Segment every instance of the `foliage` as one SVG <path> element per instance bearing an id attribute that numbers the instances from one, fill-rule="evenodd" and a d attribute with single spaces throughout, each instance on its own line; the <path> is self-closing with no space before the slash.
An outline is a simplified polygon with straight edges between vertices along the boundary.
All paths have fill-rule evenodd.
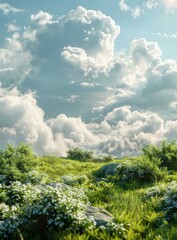
<path id="1" fill-rule="evenodd" d="M 93 159 L 93 152 L 84 150 L 78 148 L 74 148 L 74 149 L 69 150 L 67 154 L 67 158 L 74 160 L 82 161 L 84 162 L 89 161 Z"/>
<path id="2" fill-rule="evenodd" d="M 177 201 L 177 173 L 171 164 L 168 172 L 163 170 L 162 159 L 162 145 L 160 147 L 149 145 L 145 148 L 144 156 L 136 158 L 130 161 L 125 159 L 118 160 L 114 159 L 114 163 L 118 165 L 115 178 L 116 182 L 111 178 L 95 180 L 95 176 L 91 174 L 105 164 L 101 157 L 97 163 L 95 157 L 88 162 L 76 161 L 54 157 L 36 157 L 33 153 L 30 155 L 28 151 L 20 158 L 24 160 L 24 165 L 22 169 L 16 164 L 17 158 L 15 153 L 17 148 L 12 147 L 12 149 L 8 146 L 6 150 L 0 151 L 0 164 L 1 162 L 0 177 L 0 239 L 5 239 L 20 240 L 18 239 L 33 240 L 47 239 L 56 240 L 60 239 L 67 240 L 89 240 L 94 239 L 102 240 L 107 239 L 128 240 L 143 239 L 147 240 L 154 239 L 156 240 L 165 239 L 169 240 L 176 239 L 177 231 L 176 227 Z M 84 210 L 89 201 L 91 205 L 100 207 L 106 209 L 114 216 L 115 222 L 107 225 L 106 227 L 95 228 L 94 221 L 86 219 Z M 171 152 L 170 158 L 175 155 L 174 149 L 163 147 L 165 158 Z M 8 173 L 13 166 L 19 174 L 14 171 L 11 175 L 5 174 L 5 169 Z M 8 176 L 13 176 L 13 178 L 8 179 Z M 156 180 L 163 180 L 157 183 Z M 31 160 L 32 165 L 28 165 Z M 15 181 L 17 178 L 20 182 Z M 169 183 L 172 180 L 176 181 Z"/>
<path id="3" fill-rule="evenodd" d="M 93 161 L 96 162 L 112 162 L 114 160 L 113 156 L 109 155 L 106 155 L 102 156 L 94 157 Z"/>
<path id="4" fill-rule="evenodd" d="M 162 209 L 165 213 L 167 220 L 175 220 L 173 219 L 177 218 L 177 183 L 175 182 L 171 182 L 167 187 L 165 190 L 165 192 L 161 201 L 161 205 Z"/>
<path id="5" fill-rule="evenodd" d="M 164 184 L 150 188 L 149 187 L 146 191 L 145 197 L 147 201 L 150 197 L 151 199 L 151 200 L 155 197 L 156 197 L 158 201 L 157 202 L 158 211 L 162 211 L 164 213 L 163 215 L 166 219 L 168 221 L 176 220 L 177 216 L 177 184 L 175 181 L 171 181 L 166 187 Z"/>
<path id="6" fill-rule="evenodd" d="M 124 182 L 129 182 L 136 181 L 142 183 L 154 182 L 159 180 L 163 178 L 163 172 L 159 169 L 157 165 L 144 158 L 143 159 L 139 159 L 135 161 L 126 160 L 125 162 L 118 164 L 115 170 L 115 173 L 117 180 Z"/>
<path id="7" fill-rule="evenodd" d="M 64 185 L 55 183 L 48 185 L 28 185 L 22 184 L 18 182 L 14 182 L 12 185 L 8 186 L 5 185 L 0 187 L 5 191 L 6 198 L 4 203 L 0 203 L 0 219 L 1 223 L 0 232 L 0 239 L 7 237 L 14 231 L 18 228 L 27 228 L 26 224 L 28 223 L 28 226 L 32 226 L 37 229 L 42 222 L 43 229 L 39 229 L 42 231 L 46 231 L 46 229 L 53 230 L 69 230 L 71 231 L 76 230 L 78 231 L 82 229 L 94 227 L 94 222 L 90 219 L 87 218 L 84 211 L 87 204 L 88 204 L 88 200 L 83 190 L 74 188 Z"/>
<path id="8" fill-rule="evenodd" d="M 151 160 L 149 161 L 154 161 L 161 167 L 167 167 L 168 170 L 177 170 L 177 145 L 176 141 L 169 142 L 165 141 L 163 141 L 160 147 L 155 146 L 150 144 L 146 146 L 142 149 L 145 156 L 146 156 Z"/>
<path id="9" fill-rule="evenodd" d="M 63 183 L 71 186 L 74 186 L 83 184 L 84 182 L 88 182 L 89 180 L 87 176 L 85 175 L 76 176 L 72 175 L 64 175 L 62 178 Z"/>
<path id="10" fill-rule="evenodd" d="M 70 149 L 67 154 L 67 158 L 69 159 L 76 160 L 83 162 L 110 162 L 114 160 L 113 156 L 109 155 L 98 156 L 94 156 L 92 151 L 88 151 L 78 148 L 73 148 L 75 149 Z"/>
<path id="11" fill-rule="evenodd" d="M 7 182 L 19 180 L 23 181 L 25 177 L 25 173 L 26 175 L 35 165 L 36 156 L 34 154 L 31 147 L 30 146 L 25 144 L 22 144 L 17 147 L 16 148 L 10 145 L 8 145 L 6 149 L 0 151 L 0 167 L 1 165 L 0 172 L 1 178 L 2 180 Z"/>

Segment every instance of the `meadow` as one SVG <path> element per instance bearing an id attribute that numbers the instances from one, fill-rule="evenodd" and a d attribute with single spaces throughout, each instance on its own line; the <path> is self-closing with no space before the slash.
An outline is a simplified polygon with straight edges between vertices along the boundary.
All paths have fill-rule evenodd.
<path id="1" fill-rule="evenodd" d="M 173 240 L 177 239 L 177 146 L 176 142 L 162 142 L 161 146 L 148 145 L 143 148 L 141 156 L 122 159 L 116 159 L 110 156 L 102 156 L 96 157 L 90 152 L 76 148 L 70 151 L 67 156 L 72 159 L 49 156 L 38 157 L 34 154 L 30 146 L 22 144 L 17 147 L 9 146 L 0 152 L 0 162 L 1 166 L 0 175 L 0 239 L 25 240 L 56 239 L 71 240 L 109 240 L 113 239 L 142 240 L 146 239 L 159 240 Z M 85 207 L 89 205 L 107 210 L 113 217 L 113 223 L 102 226 L 97 226 L 94 220 L 85 215 Z"/>

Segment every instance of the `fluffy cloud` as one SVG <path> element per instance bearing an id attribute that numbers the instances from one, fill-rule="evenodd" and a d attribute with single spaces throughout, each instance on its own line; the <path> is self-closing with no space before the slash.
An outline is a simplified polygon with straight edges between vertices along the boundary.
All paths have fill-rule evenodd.
<path id="1" fill-rule="evenodd" d="M 23 11 L 24 10 L 13 7 L 7 3 L 0 3 L 0 11 L 1 11 L 6 15 L 10 13 L 14 13 L 23 12 Z"/>
<path id="2" fill-rule="evenodd" d="M 47 25 L 45 24 L 50 23 L 50 21 L 53 17 L 52 15 L 46 12 L 40 11 L 35 15 L 33 13 L 31 16 L 31 20 L 36 24 L 40 26 Z"/>
<path id="3" fill-rule="evenodd" d="M 15 89 L 9 90 L 1 89 L 0 102 L 1 119 L 0 120 L 0 132 L 1 146 L 4 147 L 8 142 L 16 145 L 17 144 L 23 141 L 27 143 L 32 143 L 37 151 L 42 154 L 42 153 L 49 152 L 55 148 L 52 133 L 50 129 L 44 121 L 44 112 L 37 106 L 35 98 L 31 92 L 22 95 Z"/>
<path id="4" fill-rule="evenodd" d="M 6 38 L 5 47 L 0 49 L 0 82 L 1 82 L 3 86 L 15 85 L 21 82 L 27 77 L 28 77 L 31 72 L 33 67 L 32 67 L 31 63 L 32 57 L 29 51 L 23 49 L 22 42 L 21 44 L 19 32 L 18 34 L 17 32 L 13 34 L 11 38 Z"/>
<path id="5" fill-rule="evenodd" d="M 70 148 L 78 146 L 82 146 L 84 148 L 94 148 L 97 144 L 98 141 L 99 143 L 99 137 L 95 135 L 89 130 L 88 125 L 83 122 L 81 118 L 77 118 L 69 117 L 63 114 L 60 115 L 53 119 L 48 120 L 48 124 L 52 130 L 56 138 L 58 135 L 62 135 L 64 140 L 64 143 Z"/>
<path id="6" fill-rule="evenodd" d="M 171 103 L 177 101 L 177 93 L 176 95 L 177 88 L 176 84 L 177 72 L 177 63 L 173 60 L 163 60 L 161 51 L 156 42 L 148 42 L 144 39 L 138 39 L 132 41 L 130 48 L 130 53 L 128 57 L 124 56 L 119 63 L 114 65 L 116 66 L 112 70 L 112 74 L 116 72 L 118 73 L 117 86 L 114 91 L 111 92 L 111 95 L 96 108 L 94 114 L 95 118 L 100 118 L 101 115 L 104 115 L 115 108 L 126 105 L 130 105 L 134 107 L 134 108 L 143 109 L 154 111 L 159 113 L 164 112 L 168 115 L 170 111 L 169 106 Z"/>
<path id="7" fill-rule="evenodd" d="M 18 26 L 17 27 L 14 21 L 13 23 L 9 23 L 7 26 L 7 31 L 10 32 L 16 32 L 20 31 L 21 28 Z"/>
<path id="8" fill-rule="evenodd" d="M 0 131 L 1 147 L 5 146 L 8 141 L 17 144 L 22 141 L 33 144 L 35 150 L 41 154 L 52 154 L 65 155 L 68 149 L 76 146 L 94 150 L 99 153 L 107 153 L 119 156 L 137 154 L 141 146 L 150 142 L 159 143 L 163 138 L 174 139 L 176 135 L 177 93 L 176 81 L 177 77 L 177 63 L 172 60 L 164 60 L 160 48 L 156 42 L 149 42 L 143 38 L 133 40 L 130 45 L 129 54 L 116 54 L 114 48 L 115 41 L 121 28 L 110 18 L 99 12 L 78 7 L 55 21 L 51 14 L 41 11 L 36 14 L 31 15 L 31 24 L 19 32 L 12 26 L 8 26 L 13 35 L 5 40 L 4 46 L 0 51 L 0 109 L 1 113 L 0 124 Z M 123 11 L 131 11 L 125 1 L 121 1 Z M 149 8 L 155 7 L 155 1 L 147 1 Z M 18 84 L 18 90 L 11 87 Z M 10 85 L 12 90 L 8 90 Z M 31 91 L 26 92 L 29 88 Z"/>
<path id="9" fill-rule="evenodd" d="M 87 147 L 93 145 L 98 141 L 98 137 L 93 134 L 88 128 L 87 130 L 87 125 L 79 118 L 72 118 L 62 114 L 58 116 L 54 119 L 49 119 L 47 122 L 44 117 L 44 111 L 38 106 L 35 97 L 35 95 L 31 92 L 22 95 L 16 88 L 10 90 L 2 88 L 0 88 L 0 110 L 1 114 L 0 123 L 0 141 L 1 147 L 5 147 L 7 143 L 10 143 L 16 145 L 22 142 L 31 143 L 38 154 L 46 154 L 65 155 L 69 148 L 78 146 Z"/>
<path id="10" fill-rule="evenodd" d="M 67 15 L 63 16 L 54 21 L 51 14 L 41 11 L 31 17 L 32 22 L 30 26 L 26 27 L 21 37 L 21 41 L 25 50 L 30 52 L 33 57 L 31 62 L 35 69 L 35 73 L 23 83 L 23 89 L 31 89 L 39 91 L 39 102 L 49 116 L 56 116 L 56 112 L 68 114 L 72 112 L 74 106 L 76 115 L 81 115 L 85 109 L 89 109 L 95 102 L 104 98 L 107 94 L 106 86 L 98 84 L 99 78 L 107 78 L 111 69 L 114 64 L 114 43 L 120 31 L 120 27 L 116 25 L 114 21 L 109 17 L 100 12 L 92 10 L 87 10 L 83 7 L 79 7 L 75 10 L 70 11 Z M 78 96 L 76 101 L 67 101 L 71 96 Z M 81 83 L 88 83 L 87 87 Z M 63 104 L 58 101 L 62 100 Z M 38 79 L 37 81 L 32 79 Z"/>
<path id="11" fill-rule="evenodd" d="M 124 106 L 116 108 L 104 115 L 103 119 L 98 122 L 93 121 L 89 123 L 85 123 L 80 117 L 69 117 L 64 114 L 60 114 L 55 118 L 45 120 L 44 112 L 37 104 L 34 93 L 30 92 L 22 95 L 16 88 L 10 90 L 2 88 L 0 88 L 0 109 L 1 113 L 0 126 L 0 143 L 3 148 L 8 142 L 16 145 L 21 142 L 31 143 L 38 154 L 52 154 L 65 156 L 69 148 L 78 147 L 91 149 L 100 154 L 106 153 L 115 155 L 116 156 L 135 155 L 139 154 L 142 146 L 150 142 L 156 144 L 160 143 L 163 138 L 173 139 L 176 137 L 176 131 L 177 121 L 165 120 L 157 114 L 150 111 L 134 110 L 129 106 Z"/>

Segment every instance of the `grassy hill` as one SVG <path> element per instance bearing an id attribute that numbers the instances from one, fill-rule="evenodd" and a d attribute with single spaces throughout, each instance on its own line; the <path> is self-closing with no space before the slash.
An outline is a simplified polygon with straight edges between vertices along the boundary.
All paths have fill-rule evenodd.
<path id="1" fill-rule="evenodd" d="M 177 146 L 175 142 L 165 143 L 160 147 L 150 145 L 144 148 L 144 154 L 136 158 L 128 159 L 114 159 L 101 162 L 101 159 L 86 159 L 85 162 L 72 159 L 73 160 L 48 156 L 42 157 L 35 157 L 28 145 L 23 145 L 16 148 L 10 147 L 0 153 L 1 175 L 0 202 L 0 215 L 1 219 L 0 232 L 1 239 L 68 239 L 89 240 L 112 239 L 125 239 L 132 240 L 136 239 L 169 240 L 177 239 L 177 174 L 176 170 L 177 160 Z M 50 227 L 46 224 L 48 215 L 54 216 L 54 221 L 60 214 L 61 209 L 57 210 L 60 203 L 66 212 L 65 219 L 69 216 L 68 207 L 69 205 L 73 215 L 80 201 L 86 205 L 84 196 L 76 197 L 83 191 L 90 205 L 103 208 L 110 212 L 114 218 L 115 225 L 108 228 L 104 227 L 100 228 L 93 227 L 82 224 L 77 229 L 76 220 L 70 219 L 67 223 L 63 226 L 59 227 L 59 222 L 55 225 L 51 222 Z M 61 194 L 50 187 L 45 187 L 56 182 L 69 186 L 67 190 L 64 187 Z M 113 174 L 107 174 L 102 167 L 113 163 L 116 167 Z M 53 212 L 52 208 L 39 209 L 45 201 L 52 201 L 53 206 L 57 209 Z M 68 203 L 63 202 L 63 199 L 68 200 Z M 8 232 L 10 226 L 12 227 L 12 231 Z M 17 226 L 14 225 L 14 221 L 18 222 Z M 68 228 L 71 222 L 73 227 Z M 76 204 L 72 208 L 71 203 Z M 38 196 L 35 192 L 39 192 Z"/>

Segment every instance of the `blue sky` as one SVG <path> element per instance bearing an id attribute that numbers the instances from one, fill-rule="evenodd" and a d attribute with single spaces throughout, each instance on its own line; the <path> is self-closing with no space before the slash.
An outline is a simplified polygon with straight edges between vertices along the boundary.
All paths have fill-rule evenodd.
<path id="1" fill-rule="evenodd" d="M 0 1 L 0 109 L 1 113 L 0 124 L 0 143 L 3 148 L 8 143 L 17 144 L 22 141 L 32 144 L 36 152 L 40 154 L 50 154 L 65 155 L 69 148 L 78 147 L 90 149 L 100 154 L 110 154 L 121 156 L 139 153 L 142 146 L 150 142 L 158 145 L 164 139 L 177 139 L 177 52 L 176 48 L 177 44 L 177 0 L 146 0 L 142 1 L 119 0 L 115 1 L 99 0 L 95 1 L 43 0 L 33 1 L 12 0 L 10 1 Z"/>

